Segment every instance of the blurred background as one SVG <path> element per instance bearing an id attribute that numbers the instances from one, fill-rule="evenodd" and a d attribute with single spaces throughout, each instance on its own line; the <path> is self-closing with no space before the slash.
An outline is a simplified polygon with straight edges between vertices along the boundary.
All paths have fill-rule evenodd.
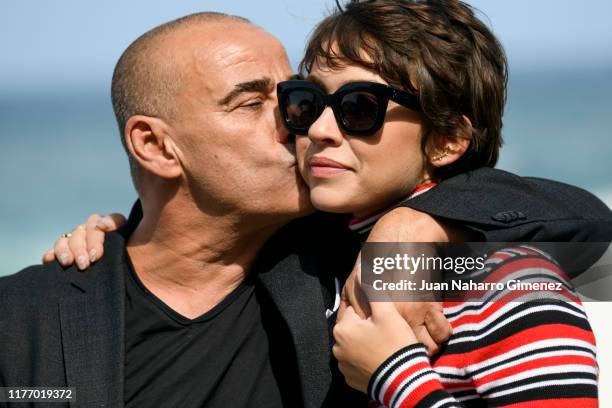
<path id="1" fill-rule="evenodd" d="M 195 11 L 212 10 L 245 16 L 278 36 L 285 45 L 294 67 L 300 59 L 306 39 L 313 26 L 335 6 L 334 0 L 261 0 L 257 2 L 218 0 L 170 2 L 159 0 L 104 1 L 58 0 L 5 0 L 0 3 L 0 197 L 0 275 L 14 272 L 26 265 L 38 262 L 41 254 L 52 245 L 58 235 L 85 220 L 89 213 L 128 212 L 135 197 L 111 108 L 109 90 L 113 67 L 121 53 L 138 35 L 161 23 Z M 480 10 L 506 48 L 511 70 L 504 134 L 505 142 L 498 167 L 520 174 L 552 178 L 585 187 L 612 204 L 612 144 L 609 120 L 612 113 L 612 3 L 608 0 L 591 0 L 580 2 L 565 0 L 511 1 L 475 0 L 470 3 Z"/>
<path id="2" fill-rule="evenodd" d="M 309 31 L 334 5 L 334 0 L 262 0 L 256 1 L 218 0 L 169 2 L 164 0 L 97 1 L 67 0 L 3 0 L 0 4 L 0 195 L 0 275 L 13 273 L 27 265 L 39 262 L 40 257 L 61 234 L 84 220 L 91 213 L 128 212 L 135 197 L 111 108 L 109 90 L 113 67 L 121 52 L 138 36 L 158 24 L 197 11 L 220 11 L 247 17 L 279 37 L 286 47 L 294 67 L 298 64 Z M 505 144 L 498 167 L 523 175 L 552 178 L 587 188 L 612 206 L 612 145 L 610 125 L 612 114 L 612 3 L 608 0 L 571 1 L 567 0 L 474 0 L 469 3 L 477 8 L 505 46 L 510 64 L 509 98 L 504 123 Z M 603 370 L 602 383 L 612 384 L 607 368 L 612 362 L 612 331 L 607 323 L 606 304 L 591 304 L 589 309 L 600 349 L 600 366 Z M 611 387 L 602 387 L 602 404 L 611 403 Z"/>

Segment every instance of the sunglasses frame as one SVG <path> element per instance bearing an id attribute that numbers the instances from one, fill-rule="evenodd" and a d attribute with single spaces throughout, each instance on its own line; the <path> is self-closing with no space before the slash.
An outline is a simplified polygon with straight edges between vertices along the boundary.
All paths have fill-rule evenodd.
<path id="1" fill-rule="evenodd" d="M 277 84 L 277 95 L 279 107 L 285 127 L 292 133 L 299 135 L 306 135 L 312 123 L 307 127 L 297 127 L 290 123 L 287 110 L 287 96 L 294 91 L 308 91 L 319 97 L 323 104 L 315 114 L 314 124 L 327 106 L 331 107 L 338 125 L 343 132 L 352 136 L 372 136 L 383 126 L 389 99 L 400 105 L 417 112 L 422 112 L 419 96 L 392 87 L 384 84 L 373 82 L 351 82 L 344 85 L 332 94 L 325 94 L 316 83 L 306 80 L 289 80 Z M 340 102 L 345 95 L 353 92 L 366 92 L 375 96 L 378 102 L 378 109 L 374 123 L 367 129 L 359 130 L 351 129 L 345 122 L 344 114 L 340 106 Z"/>

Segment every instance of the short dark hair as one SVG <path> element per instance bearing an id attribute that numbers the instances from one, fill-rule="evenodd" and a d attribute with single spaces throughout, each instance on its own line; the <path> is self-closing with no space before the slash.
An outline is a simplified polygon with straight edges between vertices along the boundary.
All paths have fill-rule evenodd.
<path id="1" fill-rule="evenodd" d="M 119 129 L 122 143 L 128 155 L 133 176 L 138 167 L 128 150 L 123 133 L 128 119 L 137 114 L 160 117 L 166 117 L 173 114 L 175 107 L 173 102 L 182 82 L 182 73 L 176 66 L 171 57 L 164 58 L 163 51 L 160 46 L 161 41 L 169 34 L 179 29 L 187 28 L 193 25 L 226 20 L 250 23 L 246 18 L 215 12 L 201 12 L 179 18 L 156 27 L 143 34 L 130 44 L 120 57 L 114 69 L 111 87 L 111 96 L 113 108 Z"/>
<path id="2" fill-rule="evenodd" d="M 501 130 L 508 74 L 506 57 L 502 46 L 488 27 L 476 17 L 474 9 L 459 0 L 351 0 L 342 7 L 338 3 L 338 9 L 316 26 L 308 42 L 300 68 L 302 74 L 310 72 L 318 57 L 331 68 L 341 68 L 347 63 L 354 63 L 374 71 L 392 85 L 420 95 L 424 119 L 423 152 L 430 135 L 448 135 L 471 134 L 470 147 L 464 156 L 455 163 L 438 170 L 436 176 L 443 178 L 467 170 L 484 166 L 496 166 L 502 141 Z M 472 129 L 467 128 L 463 114 L 472 122 Z"/>

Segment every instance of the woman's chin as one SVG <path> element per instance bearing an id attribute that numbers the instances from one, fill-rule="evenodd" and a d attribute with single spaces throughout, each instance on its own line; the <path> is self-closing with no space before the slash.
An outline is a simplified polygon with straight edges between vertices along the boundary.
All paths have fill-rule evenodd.
<path id="1" fill-rule="evenodd" d="M 322 191 L 323 189 L 315 187 L 310 189 L 310 198 L 314 207 L 319 210 L 332 213 L 352 213 L 354 209 L 349 198 L 348 200 L 346 192 L 340 192 Z"/>

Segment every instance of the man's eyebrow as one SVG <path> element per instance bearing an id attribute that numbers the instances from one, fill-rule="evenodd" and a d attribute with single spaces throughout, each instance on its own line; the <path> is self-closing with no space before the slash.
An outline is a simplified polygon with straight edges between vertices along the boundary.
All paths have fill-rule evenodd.
<path id="1" fill-rule="evenodd" d="M 224 97 L 218 103 L 222 105 L 227 105 L 240 95 L 244 93 L 253 92 L 263 93 L 266 94 L 270 92 L 272 88 L 271 86 L 272 80 L 266 77 L 236 84 L 232 90 Z"/>

